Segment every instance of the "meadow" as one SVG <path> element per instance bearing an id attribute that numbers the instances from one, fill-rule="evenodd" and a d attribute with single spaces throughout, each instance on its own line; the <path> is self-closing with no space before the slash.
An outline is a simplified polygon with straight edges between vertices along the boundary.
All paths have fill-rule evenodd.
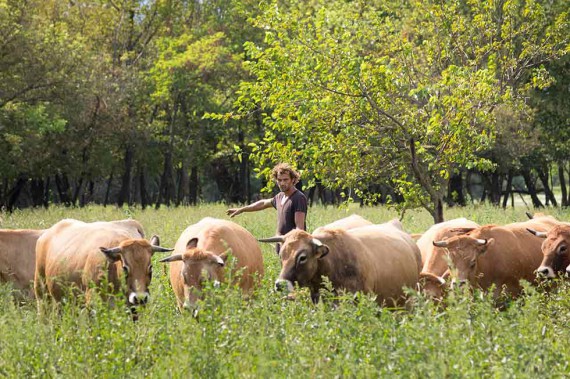
<path id="1" fill-rule="evenodd" d="M 146 377 L 166 378 L 287 377 L 295 378 L 372 377 L 401 378 L 453 378 L 566 377 L 570 372 L 570 286 L 562 281 L 549 290 L 527 286 L 525 295 L 510 302 L 500 311 L 486 294 L 464 288 L 450 293 L 443 306 L 437 306 L 410 289 L 414 304 L 411 310 L 379 308 L 370 296 L 344 294 L 332 301 L 332 293 L 324 293 L 325 301 L 313 305 L 307 292 L 301 291 L 295 301 L 286 300 L 272 289 L 281 266 L 272 245 L 266 243 L 263 248 L 266 270 L 262 285 L 246 300 L 237 289 L 229 285 L 207 289 L 207 298 L 201 303 L 197 317 L 178 312 L 168 278 L 168 265 L 157 262 L 162 256 L 156 253 L 150 303 L 140 312 L 139 322 L 133 322 L 124 307 L 109 308 L 97 301 L 89 311 L 80 305 L 81 299 L 67 301 L 60 310 L 39 318 L 34 300 L 18 304 L 12 299 L 9 285 L 0 285 L 0 376 L 12 378 L 53 377 L 77 378 Z M 134 209 L 95 206 L 73 209 L 54 207 L 48 209 L 26 210 L 0 215 L 0 228 L 46 228 L 63 218 L 74 218 L 87 221 L 135 218 L 144 225 L 147 236 L 159 234 L 162 246 L 173 247 L 180 233 L 189 225 L 207 216 L 225 218 L 226 205 L 212 204 L 186 208 Z M 399 216 L 394 210 L 382 207 L 351 208 L 311 207 L 307 223 L 310 230 L 356 212 L 377 224 Z M 446 209 L 446 219 L 464 216 L 481 223 L 505 223 L 525 220 L 524 208 L 502 210 L 488 206 Z M 258 238 L 272 236 L 275 228 L 275 211 L 266 211 L 243 214 L 233 219 Z M 409 233 L 420 233 L 433 224 L 427 212 L 406 211 L 402 222 Z M 570 221 L 570 211 L 547 209 L 546 213 Z"/>

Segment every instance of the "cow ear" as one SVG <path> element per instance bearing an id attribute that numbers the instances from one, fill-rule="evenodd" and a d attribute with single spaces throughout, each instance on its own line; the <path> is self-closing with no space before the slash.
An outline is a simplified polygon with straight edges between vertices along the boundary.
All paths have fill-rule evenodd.
<path id="1" fill-rule="evenodd" d="M 153 235 L 150 240 L 150 244 L 155 246 L 159 246 L 160 244 L 159 236 L 155 235 Z"/>
<path id="2" fill-rule="evenodd" d="M 323 258 L 325 256 L 329 253 L 329 249 L 328 246 L 324 245 L 319 239 L 313 237 L 312 241 L 315 251 L 315 256 L 319 259 Z"/>
<path id="3" fill-rule="evenodd" d="M 186 246 L 186 249 L 196 248 L 198 243 L 198 238 L 193 238 L 189 241 L 188 242 Z"/>
<path id="4" fill-rule="evenodd" d="M 326 245 L 321 245 L 316 247 L 316 255 L 317 259 L 321 259 L 325 257 L 329 252 L 330 250 L 328 246 Z"/>
<path id="5" fill-rule="evenodd" d="M 107 259 L 112 262 L 116 262 L 116 261 L 120 260 L 121 247 L 110 248 L 100 247 L 100 251 L 104 253 Z"/>

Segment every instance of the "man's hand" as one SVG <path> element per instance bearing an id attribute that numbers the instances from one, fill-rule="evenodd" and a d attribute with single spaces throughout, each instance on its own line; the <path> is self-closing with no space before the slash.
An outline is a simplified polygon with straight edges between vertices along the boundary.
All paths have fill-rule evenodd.
<path id="1" fill-rule="evenodd" d="M 233 217 L 238 215 L 242 213 L 243 212 L 242 208 L 231 208 L 226 211 L 226 214 L 230 216 L 230 218 L 234 218 Z"/>

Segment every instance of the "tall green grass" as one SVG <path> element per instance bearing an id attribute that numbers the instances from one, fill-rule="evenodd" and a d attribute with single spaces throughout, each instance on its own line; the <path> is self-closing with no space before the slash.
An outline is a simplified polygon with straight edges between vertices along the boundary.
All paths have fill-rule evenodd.
<path id="1" fill-rule="evenodd" d="M 509 303 L 503 311 L 498 309 L 488 295 L 475 291 L 451 292 L 444 306 L 437 306 L 411 291 L 415 303 L 411 310 L 392 310 L 379 308 L 368 296 L 347 294 L 332 301 L 332 293 L 324 294 L 330 300 L 313 305 L 306 291 L 302 291 L 296 301 L 285 300 L 271 289 L 280 269 L 279 261 L 271 245 L 263 245 L 266 273 L 261 285 L 248 300 L 234 287 L 209 288 L 196 317 L 178 311 L 168 279 L 168 265 L 155 262 L 150 304 L 140 312 L 140 320 L 134 323 L 122 305 L 111 309 L 97 301 L 89 310 L 80 305 L 81 299 L 67 301 L 60 309 L 39 318 L 34 300 L 22 305 L 14 305 L 8 284 L 0 287 L 0 376 L 13 378 L 34 377 L 166 377 L 171 378 L 210 377 L 363 377 L 415 378 L 446 377 L 509 377 L 566 376 L 570 371 L 570 306 L 569 287 L 564 281 L 548 293 L 542 288 L 527 287 L 526 295 Z M 85 221 L 108 220 L 132 217 L 142 222 L 148 235 L 159 234 L 162 246 L 173 246 L 181 232 L 189 225 L 207 216 L 226 218 L 224 205 L 203 205 L 189 208 L 150 210 L 91 207 L 80 209 L 52 208 L 45 210 L 29 210 L 1 215 L 1 228 L 45 228 L 63 218 L 77 218 Z M 387 208 L 358 208 L 342 209 L 317 207 L 309 209 L 308 226 L 312 229 L 353 213 L 358 213 L 374 222 L 383 222 L 400 215 Z M 446 209 L 446 218 L 466 216 L 482 224 L 521 221 L 527 219 L 522 209 L 501 210 L 486 206 Z M 259 238 L 273 235 L 275 228 L 275 211 L 266 211 L 243 214 L 233 219 Z M 423 211 L 407 211 L 402 222 L 408 231 L 418 233 L 432 225 L 431 217 Z M 548 211 L 565 220 L 570 219 L 568 211 Z"/>

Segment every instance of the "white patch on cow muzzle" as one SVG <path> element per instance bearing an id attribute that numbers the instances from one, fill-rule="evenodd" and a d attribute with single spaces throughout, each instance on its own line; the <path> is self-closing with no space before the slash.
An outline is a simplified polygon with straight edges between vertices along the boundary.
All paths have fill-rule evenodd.
<path id="1" fill-rule="evenodd" d="M 148 302 L 149 298 L 149 293 L 145 291 L 146 292 L 131 292 L 129 295 L 128 300 L 131 305 L 144 305 Z"/>
<path id="2" fill-rule="evenodd" d="M 275 290 L 278 291 L 282 291 L 286 290 L 288 293 L 293 292 L 294 288 L 293 284 L 291 281 L 283 279 L 277 279 L 275 282 Z"/>
<path id="3" fill-rule="evenodd" d="M 551 267 L 545 266 L 541 266 L 536 270 L 537 276 L 542 277 L 548 278 L 550 279 L 555 278 L 555 274 L 553 269 Z M 568 273 L 568 269 L 567 267 L 567 271 Z"/>

